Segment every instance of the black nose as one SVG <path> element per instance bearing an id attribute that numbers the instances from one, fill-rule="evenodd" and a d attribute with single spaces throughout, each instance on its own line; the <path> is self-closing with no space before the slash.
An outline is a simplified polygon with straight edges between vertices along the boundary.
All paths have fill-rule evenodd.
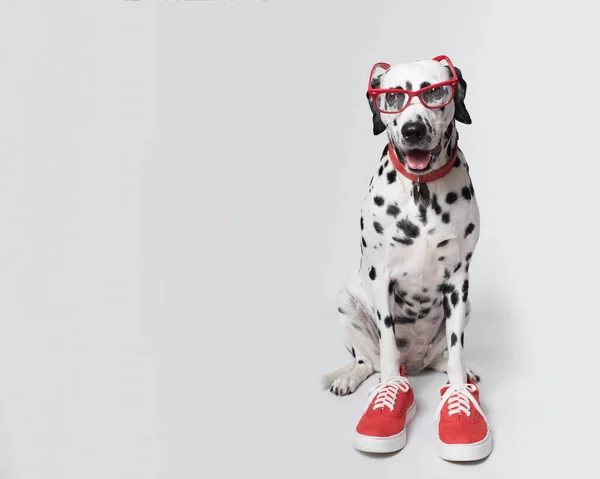
<path id="1" fill-rule="evenodd" d="M 407 142 L 412 143 L 416 143 L 422 140 L 425 136 L 427 132 L 425 124 L 421 122 L 407 122 L 402 126 L 401 131 L 402 135 Z"/>

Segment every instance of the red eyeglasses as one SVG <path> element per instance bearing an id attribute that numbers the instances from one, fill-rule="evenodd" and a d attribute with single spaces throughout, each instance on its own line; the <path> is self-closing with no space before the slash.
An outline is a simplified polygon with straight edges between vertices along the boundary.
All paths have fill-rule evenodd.
<path id="1" fill-rule="evenodd" d="M 388 89 L 371 87 L 374 72 L 377 68 L 381 68 L 387 71 L 391 66 L 386 63 L 378 63 L 373 66 L 369 78 L 368 93 L 371 97 L 375 106 L 379 112 L 389 114 L 396 114 L 401 112 L 410 105 L 413 97 L 418 97 L 423 106 L 429 109 L 435 109 L 443 107 L 449 104 L 453 99 L 456 89 L 459 80 L 454 67 L 450 59 L 447 56 L 441 55 L 432 59 L 439 62 L 446 61 L 453 75 L 452 79 L 430 85 L 415 91 L 395 88 Z"/>

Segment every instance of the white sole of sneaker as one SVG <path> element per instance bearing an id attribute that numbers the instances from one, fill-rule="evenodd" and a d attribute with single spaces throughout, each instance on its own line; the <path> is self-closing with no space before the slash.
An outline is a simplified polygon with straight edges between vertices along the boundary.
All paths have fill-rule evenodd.
<path id="1" fill-rule="evenodd" d="M 406 432 L 408 423 L 416 416 L 416 402 L 413 403 L 407 412 L 405 428 L 399 433 L 393 436 L 385 437 L 381 437 L 367 436 L 355 433 L 354 448 L 360 451 L 370 453 L 390 453 L 398 451 L 404 448 L 407 442 L 407 434 Z"/>
<path id="2" fill-rule="evenodd" d="M 438 455 L 445 460 L 455 462 L 465 462 L 481 460 L 489 456 L 493 448 L 491 432 L 490 434 L 489 430 L 487 435 L 484 439 L 477 443 L 471 444 L 447 444 L 440 441 L 438 443 Z"/>

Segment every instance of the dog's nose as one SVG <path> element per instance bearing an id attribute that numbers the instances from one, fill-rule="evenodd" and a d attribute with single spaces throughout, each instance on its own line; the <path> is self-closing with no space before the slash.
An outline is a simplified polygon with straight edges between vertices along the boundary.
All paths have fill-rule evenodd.
<path id="1" fill-rule="evenodd" d="M 426 136 L 427 130 L 425 124 L 421 122 L 407 122 L 402 126 L 401 131 L 402 135 L 407 142 L 412 143 L 416 143 L 420 141 Z"/>

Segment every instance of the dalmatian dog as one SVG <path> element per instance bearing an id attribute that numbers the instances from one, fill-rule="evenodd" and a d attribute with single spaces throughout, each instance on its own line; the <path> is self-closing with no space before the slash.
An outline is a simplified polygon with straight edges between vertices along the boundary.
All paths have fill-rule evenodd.
<path id="1" fill-rule="evenodd" d="M 360 265 L 357 272 L 349 277 L 339 294 L 337 311 L 343 340 L 353 359 L 347 366 L 324 376 L 324 384 L 334 395 L 350 395 L 371 373 L 380 372 L 380 382 L 397 376 L 400 367 L 409 375 L 428 369 L 447 373 L 449 384 L 463 385 L 480 381 L 478 376 L 466 366 L 464 358 L 465 329 L 470 319 L 469 268 L 479 236 L 479 211 L 465 156 L 458 146 L 457 122 L 471 125 L 471 118 L 465 106 L 466 84 L 459 69 L 443 64 L 440 58 L 396 65 L 378 64 L 372 69 L 367 96 L 372 114 L 374 135 L 387 134 L 387 142 L 369 185 L 360 216 Z"/>

